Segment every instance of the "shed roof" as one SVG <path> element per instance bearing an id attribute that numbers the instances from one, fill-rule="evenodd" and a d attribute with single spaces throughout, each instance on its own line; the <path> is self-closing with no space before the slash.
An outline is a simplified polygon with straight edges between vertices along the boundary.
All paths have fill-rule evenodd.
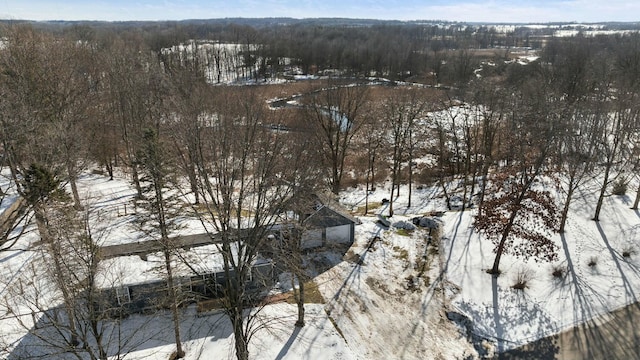
<path id="1" fill-rule="evenodd" d="M 323 206 L 303 221 L 305 224 L 311 227 L 322 228 L 333 227 L 337 226 L 354 224 L 355 221 L 332 209 L 327 206 Z"/>

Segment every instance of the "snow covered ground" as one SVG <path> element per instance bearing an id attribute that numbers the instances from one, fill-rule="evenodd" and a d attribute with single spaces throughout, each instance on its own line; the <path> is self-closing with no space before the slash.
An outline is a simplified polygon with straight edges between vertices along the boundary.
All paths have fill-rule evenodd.
<path id="1" fill-rule="evenodd" d="M 469 321 L 461 321 L 477 337 L 492 341 L 497 351 L 508 350 L 569 328 L 638 301 L 640 294 L 640 248 L 637 241 L 640 236 L 640 212 L 630 209 L 633 199 L 628 195 L 606 197 L 599 223 L 593 220 L 597 196 L 598 184 L 594 181 L 584 185 L 574 197 L 569 215 L 566 232 L 562 234 L 554 233 L 554 241 L 557 246 L 558 260 L 552 263 L 525 260 L 504 254 L 501 261 L 501 276 L 495 277 L 485 273 L 492 265 L 495 256 L 492 243 L 476 232 L 472 226 L 475 211 L 446 212 L 442 219 L 445 225 L 441 253 L 444 276 L 442 287 L 445 291 L 444 302 L 449 312 L 461 315 Z M 404 188 L 394 205 L 395 212 L 411 216 L 445 208 L 438 189 L 415 190 L 411 208 L 407 208 L 407 192 Z M 355 209 L 364 204 L 364 190 L 352 189 L 342 194 L 342 203 Z M 527 273 L 530 278 L 524 291 L 512 288 L 519 273 Z M 377 191 L 369 196 L 372 203 L 379 204 L 381 199 L 391 197 L 387 191 Z M 562 276 L 553 276 L 555 269 L 562 269 Z M 394 216 L 392 222 L 406 218 L 401 216 Z M 382 208 L 376 212 L 386 213 Z"/>
<path id="2" fill-rule="evenodd" d="M 347 261 L 341 262 L 315 279 L 327 301 L 325 308 L 344 335 L 350 349 L 361 359 L 458 359 L 473 358 L 476 352 L 461 331 L 446 318 L 443 305 L 444 301 L 439 255 L 436 247 L 427 246 L 428 230 L 418 229 L 408 233 L 394 228 L 385 229 L 376 223 L 377 217 L 360 217 L 362 224 L 357 227 L 356 241 L 345 257 Z M 396 221 L 409 220 L 407 216 L 394 216 Z"/>
<path id="3" fill-rule="evenodd" d="M 439 353 L 446 358 L 457 358 L 474 352 L 457 327 L 447 320 L 442 308 L 442 295 L 437 279 L 440 271 L 437 253 L 428 254 L 425 233 L 419 230 L 409 234 L 400 234 L 395 229 L 386 230 L 377 225 L 375 216 L 361 217 L 363 224 L 357 226 L 355 244 L 350 248 L 317 252 L 316 260 L 330 270 L 317 274 L 315 281 L 325 300 L 324 304 L 306 304 L 306 327 L 295 330 L 296 306 L 283 303 L 267 306 L 262 314 L 269 327 L 258 332 L 251 342 L 252 359 L 385 359 L 391 357 L 409 359 L 435 358 Z M 104 246 L 139 241 L 142 235 L 131 223 L 134 217 L 132 203 L 135 192 L 127 180 L 120 178 L 110 181 L 100 174 L 85 174 L 79 181 L 81 196 L 87 200 L 92 211 L 94 224 L 107 232 L 101 240 Z M 181 326 L 188 359 L 233 358 L 233 343 L 228 321 L 219 313 L 197 313 L 194 307 L 185 308 Z M 119 329 L 131 338 L 126 347 L 130 359 L 164 359 L 173 351 L 170 315 L 161 312 L 152 316 L 133 315 L 119 323 Z M 14 301 L 3 302 L 0 313 L 1 343 L 8 348 L 0 354 L 0 358 L 18 356 L 34 349 L 46 353 L 48 348 L 27 332 L 39 319 Z M 0 270 L 3 280 L 0 284 L 0 294 L 8 295 L 20 278 L 23 283 L 41 276 L 35 273 L 47 270 L 36 266 L 41 253 L 29 245 L 36 240 L 36 231 L 18 245 L 17 250 L 0 254 Z M 101 265 L 113 270 L 131 257 L 134 265 L 143 262 L 137 256 L 109 260 Z M 381 239 L 369 249 L 369 241 L 376 236 Z M 197 231 L 187 227 L 189 233 Z M 362 262 L 355 261 L 357 255 Z"/>
<path id="4" fill-rule="evenodd" d="M 446 226 L 444 245 L 446 249 L 446 273 L 450 282 L 457 285 L 458 289 L 452 300 L 452 306 L 473 321 L 474 333 L 495 340 L 499 350 L 506 350 L 560 331 L 637 301 L 640 289 L 640 259 L 637 242 L 640 229 L 640 212 L 630 209 L 632 200 L 627 196 L 612 196 L 605 198 L 604 209 L 599 222 L 592 221 L 597 198 L 596 185 L 592 183 L 583 188 L 572 204 L 565 234 L 555 234 L 554 239 L 558 249 L 558 261 L 551 264 L 526 261 L 505 254 L 501 261 L 501 275 L 496 278 L 485 272 L 492 264 L 494 258 L 493 245 L 472 230 L 473 212 L 447 213 L 444 218 Z M 531 273 L 531 279 L 524 290 L 513 289 L 518 273 L 523 271 Z M 552 275 L 553 271 L 559 268 L 563 270 L 563 275 L 558 277 Z M 629 251 L 629 257 L 622 255 Z"/>
<path id="5" fill-rule="evenodd" d="M 320 251 L 310 255 L 312 263 L 328 265 L 316 273 L 314 280 L 325 301 L 321 304 L 307 304 L 307 327 L 295 330 L 296 309 L 294 305 L 280 303 L 266 307 L 263 314 L 270 327 L 258 332 L 251 344 L 251 356 L 255 359 L 457 359 L 477 356 L 478 344 L 469 343 L 467 330 L 494 343 L 496 350 L 504 351 L 546 336 L 637 301 L 640 284 L 640 249 L 636 243 L 640 232 L 640 213 L 630 209 L 631 199 L 627 196 L 606 197 L 600 222 L 592 221 L 595 203 L 596 183 L 582 188 L 576 196 L 570 212 L 567 231 L 564 235 L 555 234 L 559 258 L 556 263 L 537 263 L 504 255 L 501 264 L 502 274 L 496 278 L 486 273 L 494 258 L 491 243 L 480 236 L 471 227 L 474 211 L 446 212 L 442 218 L 444 225 L 442 243 L 428 245 L 428 229 L 406 231 L 379 226 L 375 214 L 387 214 L 380 201 L 391 196 L 382 184 L 370 196 L 371 215 L 361 216 L 365 193 L 362 188 L 350 188 L 341 193 L 339 201 L 363 221 L 356 228 L 355 243 L 348 249 Z M 96 210 L 96 221 L 110 230 L 103 244 L 113 244 L 138 240 L 138 235 L 129 224 L 133 216 L 124 206 L 130 206 L 134 192 L 128 181 L 121 179 L 110 181 L 103 175 L 84 175 L 80 181 L 82 192 Z M 233 338 L 227 320 L 219 313 L 197 313 L 193 306 L 184 310 L 182 327 L 188 359 L 233 358 Z M 131 316 L 121 323 L 122 329 L 137 329 L 128 359 L 165 359 L 172 350 L 169 314 L 160 313 L 153 316 Z M 15 280 L 30 274 L 29 268 L 37 253 L 29 246 L 35 233 L 31 232 L 15 249 L 0 254 L 0 297 L 5 297 Z M 407 207 L 407 192 L 404 186 L 394 204 L 395 214 L 390 223 L 407 222 L 414 216 L 446 208 L 437 188 L 413 189 L 412 207 Z M 0 351 L 1 359 L 36 342 L 17 321 L 14 310 L 6 308 L 4 302 L 0 307 L 1 345 L 10 345 L 6 352 Z M 533 275 L 524 290 L 512 289 L 516 275 L 524 269 Z M 446 318 L 454 312 L 470 320 L 465 329 Z M 564 269 L 563 277 L 554 277 L 551 272 L 558 268 Z"/>

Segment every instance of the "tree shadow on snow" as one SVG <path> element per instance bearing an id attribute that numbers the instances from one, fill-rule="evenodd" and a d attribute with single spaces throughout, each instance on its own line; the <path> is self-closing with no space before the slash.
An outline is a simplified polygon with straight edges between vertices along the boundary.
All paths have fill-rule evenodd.
<path id="1" fill-rule="evenodd" d="M 514 359 L 518 358 L 537 359 L 553 359 L 558 350 L 557 340 L 553 337 L 545 337 L 556 329 L 557 323 L 545 311 L 526 294 L 526 290 L 502 289 L 497 285 L 497 277 L 492 276 L 492 303 L 479 303 L 464 300 L 456 306 L 465 315 L 448 314 L 449 318 L 457 322 L 467 330 L 467 336 L 481 356 L 491 356 L 491 352 L 484 344 L 486 339 L 496 344 L 495 357 L 501 359 Z M 532 344 L 531 348 L 524 349 L 518 348 L 518 345 L 527 339 L 534 340 L 544 338 Z"/>
<path id="2" fill-rule="evenodd" d="M 103 330 L 102 342 L 108 358 L 119 358 L 130 352 L 148 350 L 164 346 L 175 346 L 175 341 L 171 316 L 168 311 L 159 311 L 153 314 L 145 315 L 134 314 L 122 319 L 115 319 L 101 322 L 99 328 Z M 92 336 L 88 336 L 86 343 L 81 342 L 76 346 L 72 346 L 70 340 L 70 334 L 67 326 L 59 326 L 65 317 L 63 309 L 55 308 L 46 311 L 29 331 L 15 346 L 5 359 L 10 360 L 37 359 L 91 359 L 90 352 L 98 354 L 96 343 Z M 232 336 L 232 329 L 227 317 L 219 313 L 196 315 L 193 309 L 185 309 L 182 315 L 184 319 L 181 323 L 181 336 L 183 345 L 188 342 L 211 337 L 211 341 Z M 77 327 L 85 329 L 85 334 L 89 329 L 89 324 L 78 323 Z"/>
<path id="3" fill-rule="evenodd" d="M 288 352 L 298 336 L 301 330 L 301 328 L 296 326 L 293 331 L 291 335 L 280 351 L 277 355 L 275 359 L 276 360 L 281 360 Z"/>
<path id="4" fill-rule="evenodd" d="M 633 264 L 624 260 L 623 256 L 613 249 L 600 224 L 596 223 L 597 228 L 622 280 L 625 293 L 625 300 L 632 304 L 605 314 L 599 314 L 598 309 L 607 308 L 608 303 L 607 294 L 600 294 L 598 289 L 593 286 L 575 266 L 568 248 L 565 236 L 561 233 L 561 239 L 567 262 L 567 280 L 558 285 L 558 296 L 569 296 L 573 301 L 574 323 L 578 325 L 555 335 L 543 338 L 519 348 L 505 352 L 501 357 L 508 359 L 526 358 L 543 359 L 569 358 L 574 359 L 629 359 L 636 358 L 640 350 L 640 329 L 636 326 L 640 321 L 640 308 L 632 284 L 627 277 L 623 268 L 623 264 L 628 265 L 629 270 L 640 275 L 640 270 Z M 540 348 L 546 349 L 549 342 L 556 342 L 559 348 L 558 357 L 551 353 L 540 352 Z"/>

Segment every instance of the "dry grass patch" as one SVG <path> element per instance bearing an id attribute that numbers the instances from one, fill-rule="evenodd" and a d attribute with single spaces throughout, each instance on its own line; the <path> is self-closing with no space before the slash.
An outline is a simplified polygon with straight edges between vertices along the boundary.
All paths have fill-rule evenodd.
<path id="1" fill-rule="evenodd" d="M 393 249 L 397 254 L 397 256 L 396 257 L 402 260 L 407 261 L 408 261 L 409 255 L 408 251 L 407 250 L 403 248 L 398 246 L 394 246 Z"/>
<path id="2" fill-rule="evenodd" d="M 324 304 L 325 300 L 320 291 L 315 281 L 311 280 L 304 283 L 305 301 L 303 302 L 310 304 Z M 282 293 L 283 300 L 290 304 L 296 304 L 296 301 L 293 292 Z"/>
<path id="3" fill-rule="evenodd" d="M 204 300 L 197 302 L 197 312 L 200 313 L 206 312 L 214 310 L 223 309 L 224 307 L 223 299 L 221 298 L 219 299 L 212 299 Z"/>
<path id="4" fill-rule="evenodd" d="M 403 236 L 411 236 L 411 235 L 413 232 L 413 230 L 409 230 L 402 228 L 400 228 L 396 230 L 396 232 L 397 234 Z"/>
<path id="5" fill-rule="evenodd" d="M 375 203 L 371 202 L 368 206 L 368 210 L 367 214 L 375 213 L 380 207 L 379 203 Z M 359 215 L 366 214 L 364 213 L 365 207 L 365 205 L 360 205 L 362 206 L 358 206 L 353 210 L 351 212 L 352 214 Z"/>
<path id="6" fill-rule="evenodd" d="M 514 284 L 512 286 L 513 289 L 519 290 L 523 290 L 529 287 L 530 283 L 535 277 L 535 272 L 528 268 L 523 266 L 517 270 L 514 280 Z"/>

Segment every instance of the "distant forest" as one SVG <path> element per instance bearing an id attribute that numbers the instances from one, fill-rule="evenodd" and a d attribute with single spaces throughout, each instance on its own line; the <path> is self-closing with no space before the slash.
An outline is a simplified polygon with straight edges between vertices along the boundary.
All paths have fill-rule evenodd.
<path id="1" fill-rule="evenodd" d="M 19 21 L 0 21 L 6 27 L 23 24 L 58 35 L 68 35 L 81 39 L 108 42 L 112 36 L 136 37 L 155 52 L 192 40 L 251 45 L 251 50 L 244 53 L 244 65 L 260 67 L 255 77 L 281 72 L 283 64 L 298 65 L 304 73 L 319 73 L 323 71 L 339 69 L 346 75 L 359 76 L 383 76 L 392 80 L 407 80 L 448 85 L 462 84 L 468 81 L 481 61 L 508 57 L 508 49 L 521 48 L 540 49 L 553 38 L 554 31 L 561 27 L 565 29 L 575 28 L 581 31 L 603 29 L 622 32 L 640 29 L 640 23 L 569 24 L 542 24 L 538 26 L 465 23 L 438 21 L 399 21 L 333 18 L 303 19 L 281 18 L 230 18 L 222 19 L 147 22 L 143 21 L 109 22 L 87 21 L 57 21 L 41 22 Z M 500 31 L 500 27 L 508 27 L 510 31 Z M 480 49 L 491 49 L 480 53 Z"/>

